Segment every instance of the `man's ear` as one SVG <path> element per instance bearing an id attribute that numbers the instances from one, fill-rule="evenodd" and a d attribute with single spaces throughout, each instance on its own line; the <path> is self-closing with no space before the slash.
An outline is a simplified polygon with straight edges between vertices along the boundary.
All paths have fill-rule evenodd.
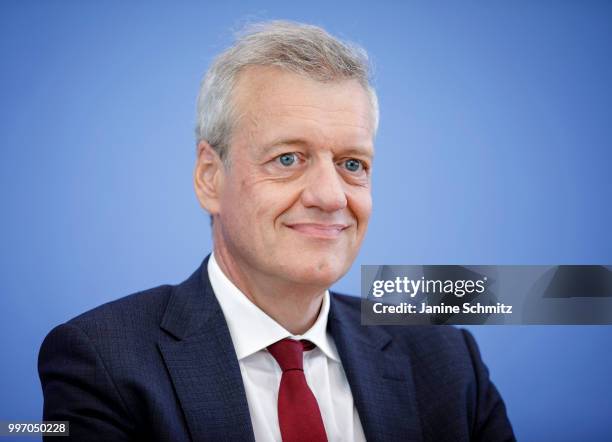
<path id="1" fill-rule="evenodd" d="M 223 163 L 218 154 L 206 141 L 200 141 L 197 147 L 197 157 L 194 172 L 194 186 L 196 194 L 201 206 L 212 216 L 219 212 L 220 196 L 223 183 L 223 177 L 225 172 Z"/>

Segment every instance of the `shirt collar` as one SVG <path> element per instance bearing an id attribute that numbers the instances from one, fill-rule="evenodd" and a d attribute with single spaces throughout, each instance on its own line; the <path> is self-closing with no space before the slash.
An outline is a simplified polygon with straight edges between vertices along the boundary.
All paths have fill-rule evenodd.
<path id="1" fill-rule="evenodd" d="M 339 355 L 331 337 L 327 332 L 327 324 L 330 305 L 330 293 L 326 290 L 318 317 L 312 327 L 302 335 L 293 335 L 269 316 L 242 293 L 229 279 L 223 272 L 216 261 L 213 252 L 209 259 L 207 268 L 211 285 L 225 317 L 239 361 L 255 353 L 280 340 L 288 337 L 296 340 L 305 339 L 315 344 L 328 358 L 340 363 Z"/>

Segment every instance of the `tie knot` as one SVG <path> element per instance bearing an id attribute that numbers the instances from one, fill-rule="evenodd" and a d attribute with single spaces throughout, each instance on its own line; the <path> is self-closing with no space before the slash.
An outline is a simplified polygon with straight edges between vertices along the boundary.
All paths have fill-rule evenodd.
<path id="1" fill-rule="evenodd" d="M 267 347 L 268 350 L 276 360 L 283 372 L 290 370 L 303 370 L 303 351 L 313 349 L 315 345 L 308 341 L 299 341 L 287 338 L 285 338 Z"/>

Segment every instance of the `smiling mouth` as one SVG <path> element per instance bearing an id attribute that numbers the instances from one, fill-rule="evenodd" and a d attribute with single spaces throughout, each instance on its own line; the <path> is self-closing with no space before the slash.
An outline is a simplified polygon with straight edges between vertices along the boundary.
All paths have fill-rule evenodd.
<path id="1" fill-rule="evenodd" d="M 349 226 L 345 224 L 329 224 L 307 223 L 299 223 L 286 226 L 304 235 L 318 238 L 333 239 L 339 237 L 342 231 L 348 228 Z"/>

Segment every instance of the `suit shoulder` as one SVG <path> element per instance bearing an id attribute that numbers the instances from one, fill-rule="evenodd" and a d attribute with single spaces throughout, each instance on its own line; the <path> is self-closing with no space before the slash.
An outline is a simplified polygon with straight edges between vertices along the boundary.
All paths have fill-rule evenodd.
<path id="1" fill-rule="evenodd" d="M 130 378 L 139 367 L 148 366 L 157 362 L 156 345 L 163 333 L 160 324 L 174 286 L 164 285 L 129 295 L 101 305 L 78 316 L 52 329 L 42 342 L 39 353 L 38 364 L 41 381 L 51 379 L 59 366 L 64 371 L 79 367 L 82 373 L 88 373 L 92 367 L 105 367 L 100 373 L 105 372 L 118 382 L 123 378 Z"/>
<path id="2" fill-rule="evenodd" d="M 383 329 L 395 338 L 401 340 L 405 339 L 412 342 L 422 342 L 430 346 L 450 346 L 455 348 L 459 347 L 465 350 L 465 339 L 463 331 L 453 326 L 443 325 L 407 325 L 403 326 L 391 325 L 378 325 Z M 344 313 L 348 313 L 354 321 L 360 321 L 361 309 L 361 298 L 335 292 L 329 292 L 333 297 L 334 302 L 341 306 Z"/>
<path id="3" fill-rule="evenodd" d="M 156 287 L 137 292 L 103 304 L 81 314 L 67 321 L 68 325 L 76 326 L 92 338 L 98 335 L 112 335 L 120 331 L 132 331 L 136 332 L 153 327 L 158 327 L 174 286 L 170 285 L 162 285 Z"/>

